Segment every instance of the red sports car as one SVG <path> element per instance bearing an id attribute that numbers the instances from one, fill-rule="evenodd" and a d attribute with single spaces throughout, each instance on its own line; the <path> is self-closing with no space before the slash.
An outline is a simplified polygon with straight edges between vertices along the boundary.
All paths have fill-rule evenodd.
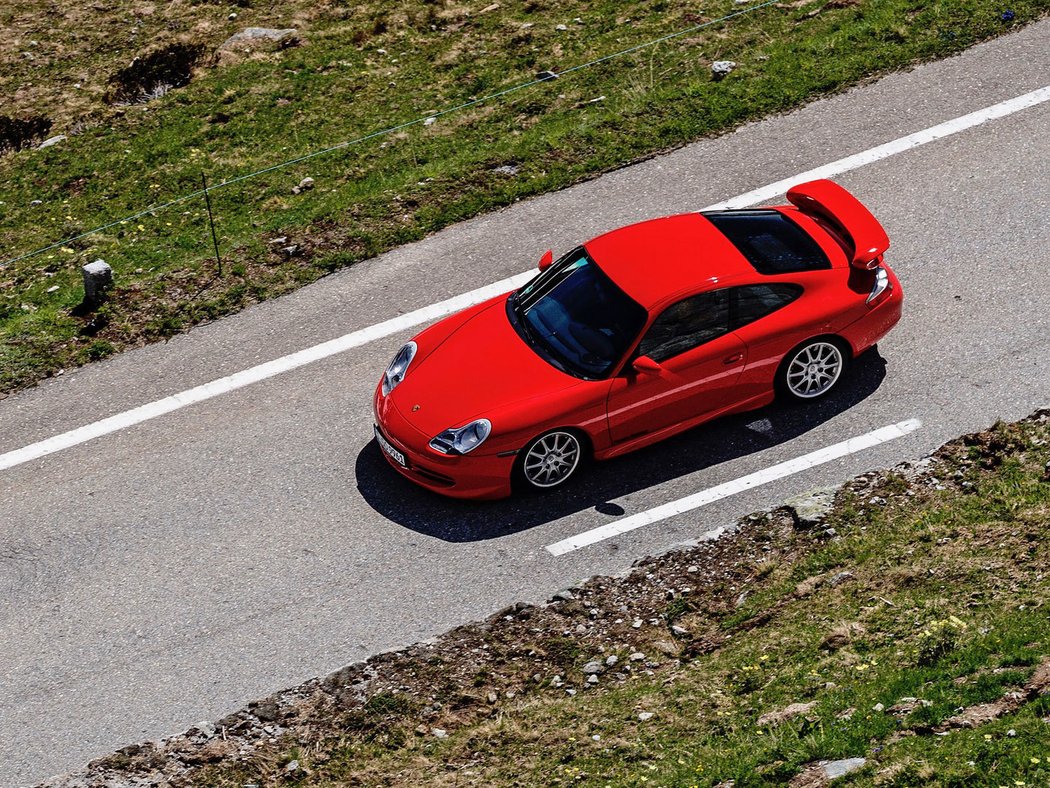
<path id="1" fill-rule="evenodd" d="M 425 329 L 396 353 L 374 394 L 375 438 L 390 464 L 405 477 L 435 492 L 462 498 L 500 498 L 517 486 L 544 490 L 566 484 L 588 460 L 613 458 L 718 417 L 764 406 L 776 396 L 805 401 L 826 395 L 842 380 L 851 359 L 871 347 L 899 321 L 902 305 L 901 284 L 882 258 L 890 243 L 882 226 L 856 198 L 833 182 L 817 179 L 789 190 L 789 206 L 690 213 L 642 222 L 603 234 L 553 261 L 549 251 L 540 259 L 540 273 L 522 288 L 464 310 Z"/>

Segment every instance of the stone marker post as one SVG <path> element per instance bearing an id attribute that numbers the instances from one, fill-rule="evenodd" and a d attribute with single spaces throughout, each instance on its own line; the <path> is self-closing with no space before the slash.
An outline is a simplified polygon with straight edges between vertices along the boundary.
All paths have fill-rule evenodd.
<path id="1" fill-rule="evenodd" d="M 107 292 L 113 283 L 113 275 L 112 268 L 101 258 L 82 267 L 85 296 L 80 308 L 84 313 L 94 311 L 104 302 Z"/>

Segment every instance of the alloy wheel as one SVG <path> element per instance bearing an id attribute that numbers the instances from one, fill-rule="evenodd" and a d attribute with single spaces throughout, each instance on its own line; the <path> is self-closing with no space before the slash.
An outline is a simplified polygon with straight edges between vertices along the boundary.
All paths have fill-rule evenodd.
<path id="1" fill-rule="evenodd" d="M 582 453 L 580 442 L 573 433 L 562 431 L 552 431 L 535 440 L 529 447 L 524 456 L 522 470 L 526 480 L 530 485 L 540 488 L 548 488 L 556 486 L 564 482 L 572 475 L 579 465 Z"/>
<path id="2" fill-rule="evenodd" d="M 788 364 L 785 375 L 785 382 L 790 394 L 803 399 L 812 399 L 827 393 L 837 382 L 843 370 L 844 360 L 841 349 L 832 342 L 818 341 L 807 345 L 798 351 Z"/>

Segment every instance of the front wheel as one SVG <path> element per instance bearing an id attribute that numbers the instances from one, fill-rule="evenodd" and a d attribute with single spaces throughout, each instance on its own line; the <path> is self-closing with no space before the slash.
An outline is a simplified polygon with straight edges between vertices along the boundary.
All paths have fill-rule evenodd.
<path id="1" fill-rule="evenodd" d="M 570 479 L 580 467 L 584 458 L 584 451 L 580 439 L 574 433 L 564 430 L 552 430 L 532 440 L 523 451 L 519 470 L 520 476 L 529 487 L 540 490 L 548 489 L 562 485 Z"/>
<path id="2" fill-rule="evenodd" d="M 841 378 L 846 366 L 846 356 L 839 344 L 830 340 L 822 339 L 808 342 L 793 351 L 784 360 L 778 373 L 778 389 L 790 398 L 803 401 L 813 400 L 826 395 L 835 387 Z"/>

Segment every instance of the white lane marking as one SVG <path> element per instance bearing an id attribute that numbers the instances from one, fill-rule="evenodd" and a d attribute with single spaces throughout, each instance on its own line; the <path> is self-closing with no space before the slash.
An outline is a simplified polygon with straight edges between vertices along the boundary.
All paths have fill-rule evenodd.
<path id="1" fill-rule="evenodd" d="M 546 550 L 556 557 L 695 509 L 742 492 L 904 436 L 920 428 L 922 423 L 917 419 L 910 419 L 867 433 L 704 490 L 565 539 L 547 546 Z"/>
<path id="2" fill-rule="evenodd" d="M 135 408 L 13 451 L 0 455 L 0 471 L 126 428 L 171 412 L 283 373 L 456 312 L 523 285 L 536 273 L 531 271 L 496 282 L 484 287 L 402 315 L 308 348 Z"/>
<path id="3" fill-rule="evenodd" d="M 459 296 L 417 310 L 312 347 L 259 365 L 10 452 L 0 455 L 0 471 L 126 428 L 198 402 L 206 400 L 370 342 L 437 319 L 521 285 L 535 274 L 532 270 Z M 772 198 L 796 183 L 820 177 L 831 177 L 1022 110 L 1050 100 L 1050 85 L 831 163 L 702 209 L 707 210 L 746 206 Z"/>
<path id="4" fill-rule="evenodd" d="M 1050 84 L 1034 91 L 956 118 L 841 159 L 737 196 L 701 210 L 718 210 L 750 206 L 783 194 L 791 187 L 801 182 L 823 178 L 830 178 L 923 145 L 961 132 L 989 121 L 1004 117 L 1050 100 Z"/>

